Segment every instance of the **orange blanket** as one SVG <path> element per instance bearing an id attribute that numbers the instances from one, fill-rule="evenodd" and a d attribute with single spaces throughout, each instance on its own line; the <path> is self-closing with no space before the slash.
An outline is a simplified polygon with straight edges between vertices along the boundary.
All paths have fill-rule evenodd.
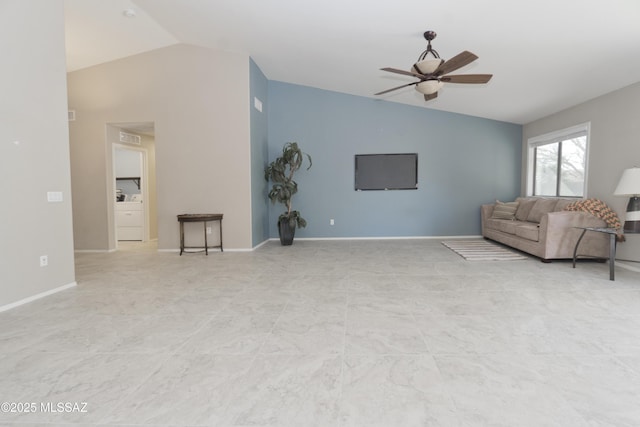
<path id="1" fill-rule="evenodd" d="M 607 204 L 597 199 L 585 199 L 570 204 L 563 209 L 567 211 L 583 211 L 595 216 L 605 221 L 608 227 L 618 229 L 622 228 L 622 224 L 617 214 L 609 208 Z"/>

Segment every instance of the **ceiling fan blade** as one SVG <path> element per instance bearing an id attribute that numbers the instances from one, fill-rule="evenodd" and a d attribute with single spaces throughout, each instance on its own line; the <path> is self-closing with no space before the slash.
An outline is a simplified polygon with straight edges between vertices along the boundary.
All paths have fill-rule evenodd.
<path id="1" fill-rule="evenodd" d="M 463 51 L 463 52 L 446 61 L 437 69 L 435 74 L 440 75 L 447 74 L 460 68 L 465 66 L 478 59 L 478 56 L 468 51 Z"/>
<path id="2" fill-rule="evenodd" d="M 428 101 L 437 97 L 438 96 L 438 92 L 434 92 L 433 94 L 426 95 L 425 93 L 424 97 L 425 101 Z"/>
<path id="3" fill-rule="evenodd" d="M 422 80 L 426 79 L 424 78 L 426 77 L 420 74 L 408 71 L 392 68 L 386 67 L 388 68 L 381 68 L 382 71 L 385 71 L 400 74 L 419 78 Z"/>
<path id="4" fill-rule="evenodd" d="M 403 85 L 386 90 L 378 93 L 373 94 L 375 95 L 380 95 L 393 91 L 406 87 L 418 84 L 419 82 L 415 82 L 411 83 Z"/>
<path id="5" fill-rule="evenodd" d="M 440 81 L 448 83 L 457 83 L 480 84 L 487 83 L 492 78 L 492 74 L 470 74 L 466 75 L 449 75 L 440 77 Z"/>

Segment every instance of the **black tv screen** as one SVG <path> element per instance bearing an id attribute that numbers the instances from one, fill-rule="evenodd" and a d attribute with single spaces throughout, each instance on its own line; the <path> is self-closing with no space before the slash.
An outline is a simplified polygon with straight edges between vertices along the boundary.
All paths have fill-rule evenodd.
<path id="1" fill-rule="evenodd" d="M 417 189 L 418 177 L 417 173 L 418 169 L 418 157 L 417 153 L 408 153 L 404 154 L 365 154 L 355 155 L 355 191 L 370 190 L 413 190 Z"/>

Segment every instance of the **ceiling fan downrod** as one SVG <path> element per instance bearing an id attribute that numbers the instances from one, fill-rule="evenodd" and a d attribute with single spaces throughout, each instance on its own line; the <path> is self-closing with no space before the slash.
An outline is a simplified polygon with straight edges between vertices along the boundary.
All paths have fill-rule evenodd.
<path id="1" fill-rule="evenodd" d="M 420 62 L 426 58 L 428 54 L 430 54 L 436 59 L 440 59 L 440 57 L 437 51 L 432 48 L 431 41 L 436 38 L 437 34 L 433 31 L 427 31 L 423 33 L 424 37 L 427 41 L 428 42 L 427 49 L 423 52 L 421 54 L 416 62 Z"/>

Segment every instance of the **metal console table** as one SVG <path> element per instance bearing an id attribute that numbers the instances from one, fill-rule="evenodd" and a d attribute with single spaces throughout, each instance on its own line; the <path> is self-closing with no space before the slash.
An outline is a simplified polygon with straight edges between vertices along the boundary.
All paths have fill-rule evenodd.
<path id="1" fill-rule="evenodd" d="M 200 252 L 204 251 L 207 256 L 208 254 L 208 249 L 213 248 L 220 248 L 221 252 L 223 251 L 222 234 L 222 224 L 223 214 L 182 214 L 176 216 L 180 224 L 180 255 L 184 253 Z M 185 246 L 184 239 L 184 222 L 204 222 L 204 247 L 198 246 Z M 219 221 L 220 244 L 216 246 L 208 246 L 207 233 L 207 222 L 212 221 Z M 190 251 L 192 252 L 185 251 L 185 249 L 203 249 L 199 251 Z"/>
<path id="2" fill-rule="evenodd" d="M 616 239 L 618 230 L 614 228 L 588 227 L 574 227 L 583 230 L 578 240 L 577 240 L 573 255 L 573 269 L 576 265 L 577 254 L 578 248 L 582 239 L 587 231 L 609 234 L 610 238 L 609 265 L 610 269 L 610 280 L 613 281 L 615 280 L 615 263 L 616 245 L 617 241 Z"/>

